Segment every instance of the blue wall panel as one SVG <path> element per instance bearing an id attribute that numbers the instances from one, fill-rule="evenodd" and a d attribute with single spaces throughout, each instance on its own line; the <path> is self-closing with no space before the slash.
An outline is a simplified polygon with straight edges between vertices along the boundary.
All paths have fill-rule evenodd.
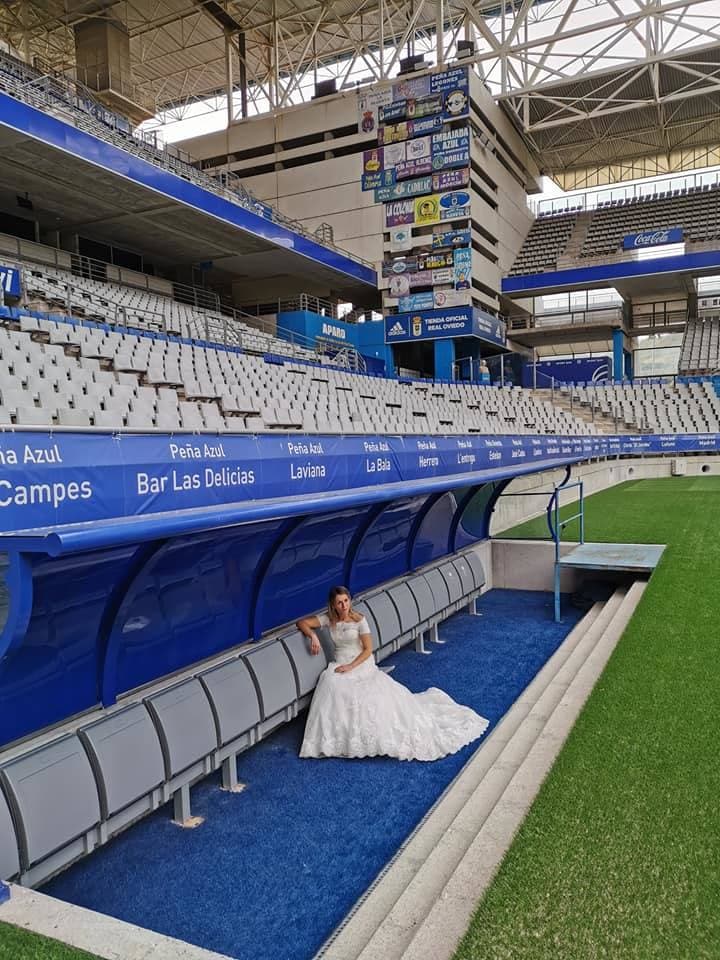
<path id="1" fill-rule="evenodd" d="M 181 538 L 171 541 L 154 554 L 131 588 L 119 610 L 109 641 L 110 659 L 115 658 L 116 679 L 114 684 L 118 694 L 189 665 L 247 640 L 251 598 L 249 586 L 263 551 L 276 535 L 280 520 Z"/>
<path id="2" fill-rule="evenodd" d="M 113 588 L 128 568 L 135 551 L 135 546 L 115 550 L 74 556 L 52 561 L 41 556 L 33 561 L 34 601 L 31 618 L 22 644 L 7 654 L 0 662 L 0 743 L 5 743 L 93 706 L 99 701 L 98 673 L 100 653 L 97 646 L 98 629 Z"/>
<path id="3" fill-rule="evenodd" d="M 435 502 L 423 519 L 415 539 L 411 567 L 417 568 L 447 554 L 448 534 L 454 513 L 457 507 L 457 501 L 454 492 L 446 492 L 440 499 Z"/>
<path id="4" fill-rule="evenodd" d="M 282 545 L 271 563 L 263 580 L 258 599 L 258 620 L 261 633 L 279 624 L 291 621 L 325 606 L 329 587 L 342 583 L 345 559 L 355 530 L 366 514 L 364 510 L 354 510 L 307 519 L 292 533 Z"/>
<path id="5" fill-rule="evenodd" d="M 579 287 L 600 283 L 612 286 L 615 280 L 636 277 L 645 277 L 667 273 L 713 272 L 720 268 L 720 250 L 703 251 L 643 260 L 630 259 L 615 263 L 566 269 L 538 274 L 507 277 L 502 280 L 502 292 L 507 295 L 558 287 Z"/>
<path id="6" fill-rule="evenodd" d="M 455 536 L 455 545 L 457 551 L 489 536 L 485 525 L 490 521 L 486 516 L 486 509 L 489 501 L 497 489 L 505 484 L 491 483 L 486 483 L 465 506 L 459 519 Z"/>
<path id="7" fill-rule="evenodd" d="M 424 504 L 427 497 L 423 496 L 391 502 L 375 521 L 368 531 L 358 551 L 355 561 L 351 583 L 347 585 L 354 593 L 407 572 L 407 545 L 415 517 Z"/>

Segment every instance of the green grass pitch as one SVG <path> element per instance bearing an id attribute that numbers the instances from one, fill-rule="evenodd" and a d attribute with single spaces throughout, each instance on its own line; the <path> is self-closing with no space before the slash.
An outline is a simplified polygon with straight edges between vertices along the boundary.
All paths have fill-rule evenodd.
<path id="1" fill-rule="evenodd" d="M 720 478 L 662 478 L 626 483 L 586 499 L 586 539 L 591 541 L 664 543 L 668 546 L 633 617 L 471 923 L 455 960 L 716 960 L 720 957 L 720 765 L 717 760 L 720 710 Z M 512 537 L 547 536 L 544 518 L 514 528 Z"/>

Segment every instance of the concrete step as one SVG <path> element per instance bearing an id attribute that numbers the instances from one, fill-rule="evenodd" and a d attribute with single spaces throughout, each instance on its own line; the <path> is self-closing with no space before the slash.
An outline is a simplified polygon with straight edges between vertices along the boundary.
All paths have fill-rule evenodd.
<path id="1" fill-rule="evenodd" d="M 456 870 L 481 827 L 491 814 L 543 729 L 549 716 L 578 669 L 602 634 L 621 601 L 621 597 L 615 595 L 602 608 L 592 624 L 583 634 L 568 656 L 542 687 L 534 692 L 529 710 L 512 735 L 504 743 L 499 753 L 438 843 L 360 956 L 361 960 L 398 960 L 409 946 L 419 928 Z"/>
<path id="2" fill-rule="evenodd" d="M 518 757 L 526 750 L 520 763 L 516 766 L 503 791 L 476 830 L 461 859 L 441 891 L 436 891 L 432 904 L 402 952 L 391 954 L 399 960 L 449 960 L 466 930 L 478 901 L 489 885 L 587 699 L 625 628 L 645 589 L 645 582 L 636 581 L 627 592 L 618 590 L 538 701 L 534 710 L 536 722 L 544 721 L 533 739 L 528 732 L 514 747 Z"/>
<path id="3" fill-rule="evenodd" d="M 375 957 L 390 960 L 400 957 L 411 941 L 415 932 L 459 864 L 483 821 L 489 814 L 545 723 L 544 711 L 548 709 L 548 697 L 557 698 L 568 687 L 564 677 L 572 677 L 602 634 L 622 599 L 615 595 L 607 604 L 597 604 L 570 633 L 432 809 L 350 916 L 321 952 L 322 960 L 370 960 Z"/>

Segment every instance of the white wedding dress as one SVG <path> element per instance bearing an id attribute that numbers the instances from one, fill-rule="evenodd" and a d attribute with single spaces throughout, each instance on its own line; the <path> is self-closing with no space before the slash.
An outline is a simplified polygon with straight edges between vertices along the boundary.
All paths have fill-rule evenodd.
<path id="1" fill-rule="evenodd" d="M 320 676 L 310 708 L 300 755 L 306 758 L 329 757 L 366 757 L 385 755 L 405 760 L 433 761 L 454 752 L 483 735 L 489 722 L 470 708 L 456 704 L 447 694 L 434 687 L 416 695 L 377 667 L 373 655 L 348 673 L 335 673 L 336 666 L 353 661 L 362 650 L 360 635 L 371 632 L 364 616 L 359 622 L 341 621 L 329 629 L 335 647 L 335 659 Z M 329 627 L 328 615 L 320 615 L 320 626 Z"/>

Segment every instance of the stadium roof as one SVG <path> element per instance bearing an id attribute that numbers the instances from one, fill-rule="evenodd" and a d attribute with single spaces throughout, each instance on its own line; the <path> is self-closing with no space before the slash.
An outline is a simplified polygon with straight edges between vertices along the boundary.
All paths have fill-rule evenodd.
<path id="1" fill-rule="evenodd" d="M 121 79 L 125 94 L 153 114 L 170 108 L 178 119 L 188 105 L 212 96 L 215 109 L 229 87 L 246 89 L 249 114 L 310 98 L 317 78 L 336 77 L 339 90 L 395 75 L 400 58 L 412 53 L 426 53 L 427 63 L 445 62 L 456 57 L 458 39 L 474 41 L 476 62 L 490 90 L 500 98 L 536 154 L 541 168 L 567 188 L 704 166 L 720 159 L 720 2 L 711 0 L 510 0 L 503 6 L 496 0 L 120 0 L 4 0 L 0 5 L 0 35 L 29 60 L 34 56 L 50 69 L 71 70 L 75 65 L 74 26 L 87 20 L 110 20 L 126 28 L 130 42 L 130 67 Z"/>

